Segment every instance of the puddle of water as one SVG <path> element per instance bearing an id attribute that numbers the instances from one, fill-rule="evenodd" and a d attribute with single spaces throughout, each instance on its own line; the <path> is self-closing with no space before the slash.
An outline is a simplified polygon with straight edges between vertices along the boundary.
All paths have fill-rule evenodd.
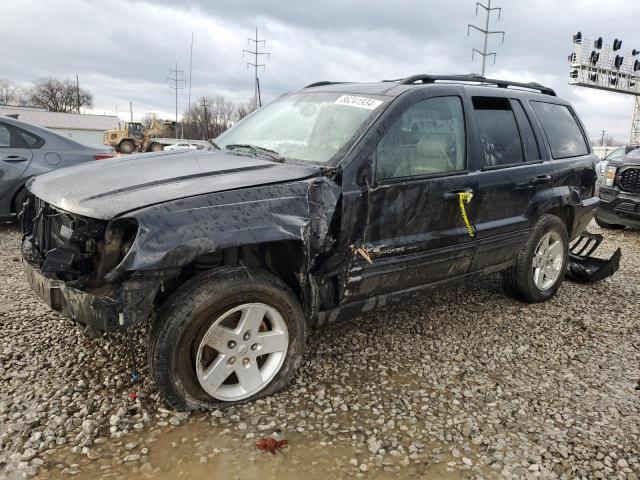
<path id="1" fill-rule="evenodd" d="M 80 472 L 73 479 L 122 479 L 126 478 L 168 480 L 183 479 L 207 479 L 278 480 L 303 477 L 307 480 L 322 480 L 362 474 L 358 465 L 371 456 L 364 446 L 358 448 L 325 444 L 321 438 L 299 433 L 286 434 L 289 446 L 274 455 L 257 450 L 255 446 L 256 438 L 250 439 L 241 438 L 238 432 L 233 432 L 210 426 L 206 417 L 196 417 L 182 425 L 140 434 L 135 434 L 92 447 L 103 456 L 93 461 L 66 448 L 58 450 L 48 462 L 49 468 L 41 471 L 38 477 L 44 479 L 60 478 L 63 467 L 72 467 Z M 442 480 L 450 480 L 473 477 L 470 471 L 451 468 L 446 464 L 453 459 L 445 454 L 440 462 L 426 463 L 424 455 L 404 466 L 398 465 L 401 458 L 385 455 L 384 460 L 377 465 L 371 464 L 363 475 L 372 479 L 420 478 Z M 128 454 L 141 455 L 141 461 L 126 463 L 122 459 Z M 137 445 L 127 451 L 124 446 L 132 443 Z M 480 471 L 476 471 L 476 476 L 484 476 Z M 357 459 L 357 465 L 352 464 L 353 459 Z M 427 446 L 427 451 L 434 447 Z"/>

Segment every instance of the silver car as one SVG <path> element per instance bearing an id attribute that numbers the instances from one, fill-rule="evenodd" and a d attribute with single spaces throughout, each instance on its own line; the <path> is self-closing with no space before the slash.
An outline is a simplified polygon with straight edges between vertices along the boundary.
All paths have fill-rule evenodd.
<path id="1" fill-rule="evenodd" d="M 92 146 L 84 145 L 44 128 L 23 122 L 7 116 L 0 116 L 0 218 L 11 218 L 20 212 L 26 196 L 25 184 L 29 178 L 48 171 L 85 162 L 109 158 L 114 155 L 113 149 L 105 146 Z"/>

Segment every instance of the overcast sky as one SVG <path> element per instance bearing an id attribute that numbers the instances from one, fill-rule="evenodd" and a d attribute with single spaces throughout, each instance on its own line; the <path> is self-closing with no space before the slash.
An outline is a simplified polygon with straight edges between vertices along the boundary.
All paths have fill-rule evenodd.
<path id="1" fill-rule="evenodd" d="M 483 16 L 476 17 L 474 0 L 252 0 L 187 1 L 67 0 L 4 0 L 0 17 L 0 77 L 20 84 L 46 76 L 74 78 L 77 71 L 81 84 L 94 94 L 94 112 L 125 115 L 130 99 L 137 117 L 156 110 L 164 117 L 174 117 L 174 97 L 165 78 L 177 61 L 187 79 L 191 33 L 195 34 L 192 77 L 192 102 L 202 95 L 221 94 L 235 100 L 245 100 L 253 95 L 253 76 L 241 51 L 249 46 L 246 40 L 257 26 L 271 55 L 261 76 L 263 100 L 269 101 L 281 94 L 319 80 L 366 81 L 400 77 L 416 73 L 467 73 L 480 71 L 480 59 L 471 62 L 472 47 L 482 48 L 480 33 L 472 31 L 467 39 L 467 23 L 481 24 Z M 490 40 L 490 50 L 498 53 L 496 64 L 489 60 L 487 76 L 544 83 L 572 102 L 586 124 L 591 138 L 596 138 L 602 129 L 623 142 L 628 137 L 633 97 L 569 86 L 567 58 L 572 49 L 571 36 L 580 29 L 589 40 L 601 36 L 610 44 L 615 37 L 623 39 L 623 50 L 640 49 L 640 0 L 492 0 L 492 6 L 502 6 L 502 19 L 492 24 L 493 29 L 507 31 L 503 45 L 496 36 Z M 179 95 L 179 112 L 187 108 L 187 87 Z"/>

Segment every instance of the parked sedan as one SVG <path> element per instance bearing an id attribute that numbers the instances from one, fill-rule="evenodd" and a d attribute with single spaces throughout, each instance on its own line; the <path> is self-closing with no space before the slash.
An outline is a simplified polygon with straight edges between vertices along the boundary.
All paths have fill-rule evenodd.
<path id="1" fill-rule="evenodd" d="M 109 158 L 115 155 L 110 147 L 84 145 L 44 128 L 20 121 L 8 116 L 0 116 L 0 218 L 11 218 L 21 211 L 23 202 L 26 197 L 25 184 L 29 178 L 48 171 L 85 162 Z"/>
<path id="2" fill-rule="evenodd" d="M 193 143 L 181 142 L 182 143 L 178 143 L 164 147 L 164 150 L 195 150 L 199 149 L 199 147 Z"/>

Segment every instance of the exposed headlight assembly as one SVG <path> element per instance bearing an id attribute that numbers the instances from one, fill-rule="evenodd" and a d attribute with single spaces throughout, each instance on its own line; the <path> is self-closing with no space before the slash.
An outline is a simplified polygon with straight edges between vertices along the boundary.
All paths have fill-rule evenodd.
<path id="1" fill-rule="evenodd" d="M 112 220 L 106 230 L 104 240 L 101 246 L 101 259 L 98 273 L 98 277 L 102 278 L 119 264 L 124 258 L 130 250 L 137 235 L 138 229 L 137 222 L 131 219 L 123 219 Z"/>

